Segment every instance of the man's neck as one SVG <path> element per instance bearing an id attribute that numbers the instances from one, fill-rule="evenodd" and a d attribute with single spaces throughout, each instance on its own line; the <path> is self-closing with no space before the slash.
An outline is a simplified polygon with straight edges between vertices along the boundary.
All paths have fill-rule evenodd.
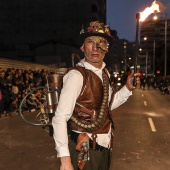
<path id="1" fill-rule="evenodd" d="M 94 67 L 99 68 L 97 69 L 101 69 L 103 64 L 103 60 L 102 62 L 93 62 L 89 60 L 85 59 L 86 63 L 87 62 Z"/>

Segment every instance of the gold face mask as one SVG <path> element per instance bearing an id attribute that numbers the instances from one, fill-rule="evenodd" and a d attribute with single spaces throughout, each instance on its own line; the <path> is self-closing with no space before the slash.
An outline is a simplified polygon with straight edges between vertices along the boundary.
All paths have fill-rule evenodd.
<path id="1" fill-rule="evenodd" d="M 96 44 L 96 48 L 99 48 L 104 51 L 108 51 L 107 50 L 109 46 L 109 45 L 106 39 L 102 37 L 98 36 L 91 36 L 90 38 L 89 36 L 89 41 L 90 41 Z"/>

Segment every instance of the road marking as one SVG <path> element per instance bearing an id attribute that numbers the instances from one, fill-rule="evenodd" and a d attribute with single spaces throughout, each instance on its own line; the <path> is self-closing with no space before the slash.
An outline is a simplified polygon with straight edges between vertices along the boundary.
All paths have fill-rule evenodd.
<path id="1" fill-rule="evenodd" d="M 156 132 L 156 129 L 152 120 L 152 118 L 148 118 L 151 129 L 153 132 Z"/>
<path id="2" fill-rule="evenodd" d="M 147 106 L 147 102 L 145 101 L 144 100 L 144 105 Z"/>

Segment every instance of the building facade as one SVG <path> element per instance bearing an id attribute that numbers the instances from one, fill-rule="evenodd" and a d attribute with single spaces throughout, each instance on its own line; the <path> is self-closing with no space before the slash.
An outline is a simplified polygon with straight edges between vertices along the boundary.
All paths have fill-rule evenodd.
<path id="1" fill-rule="evenodd" d="M 50 0 L 16 0 L 9 3 L 6 1 L 0 1 L 0 57 L 6 57 L 21 60 L 29 61 L 60 67 L 69 67 L 78 61 L 78 57 L 74 57 L 74 62 L 72 57 L 78 54 L 82 59 L 83 55 L 76 43 L 76 38 L 85 23 L 96 20 L 106 23 L 106 0 L 67 0 L 56 0 L 58 1 Z M 129 56 L 133 56 L 128 40 L 119 40 L 116 30 L 110 30 L 113 40 L 113 44 L 110 48 L 109 52 L 106 54 L 105 61 L 110 72 L 119 72 L 126 69 L 127 65 L 120 63 L 127 57 L 126 64 L 128 64 Z M 126 42 L 126 45 L 123 43 Z"/>
<path id="2" fill-rule="evenodd" d="M 26 0 L 22 1 L 20 0 L 16 0 L 9 3 L 6 1 L 0 1 L 0 56 L 35 61 L 35 54 L 39 56 L 42 60 L 42 54 L 37 54 L 40 48 L 48 46 L 52 44 L 51 52 L 48 47 L 47 51 L 43 50 L 45 55 L 49 57 L 55 56 L 60 58 L 62 63 L 67 57 L 71 57 L 72 49 L 71 47 L 65 55 L 64 53 L 66 47 L 72 46 L 74 52 L 74 48 L 77 48 L 75 40 L 79 33 L 81 29 L 83 24 L 93 20 L 99 20 L 105 23 L 106 21 L 106 0 L 78 0 L 59 0 L 55 1 L 51 0 Z M 59 43 L 60 48 L 56 49 Z"/>
<path id="3" fill-rule="evenodd" d="M 158 14 L 157 19 L 154 20 L 152 15 L 148 20 L 147 20 L 142 23 L 140 31 L 140 46 L 141 50 L 139 53 L 139 58 L 138 58 L 141 69 L 143 73 L 158 75 L 170 75 L 170 25 L 170 19 L 168 19 L 166 15 L 162 16 Z"/>

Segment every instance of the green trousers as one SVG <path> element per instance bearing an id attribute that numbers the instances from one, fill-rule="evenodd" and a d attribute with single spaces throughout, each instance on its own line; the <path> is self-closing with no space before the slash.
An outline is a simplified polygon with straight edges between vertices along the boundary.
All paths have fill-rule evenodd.
<path id="1" fill-rule="evenodd" d="M 90 160 L 88 161 L 87 162 L 83 169 L 84 170 L 109 170 L 110 162 L 111 156 L 110 158 L 111 153 L 110 155 L 110 149 L 104 149 L 104 151 L 97 151 L 90 149 L 89 152 L 90 156 Z M 80 152 L 75 150 L 76 146 L 76 143 L 69 139 L 69 147 L 71 159 L 74 169 L 75 170 L 79 170 L 78 166 L 77 159 L 79 153 Z"/>

